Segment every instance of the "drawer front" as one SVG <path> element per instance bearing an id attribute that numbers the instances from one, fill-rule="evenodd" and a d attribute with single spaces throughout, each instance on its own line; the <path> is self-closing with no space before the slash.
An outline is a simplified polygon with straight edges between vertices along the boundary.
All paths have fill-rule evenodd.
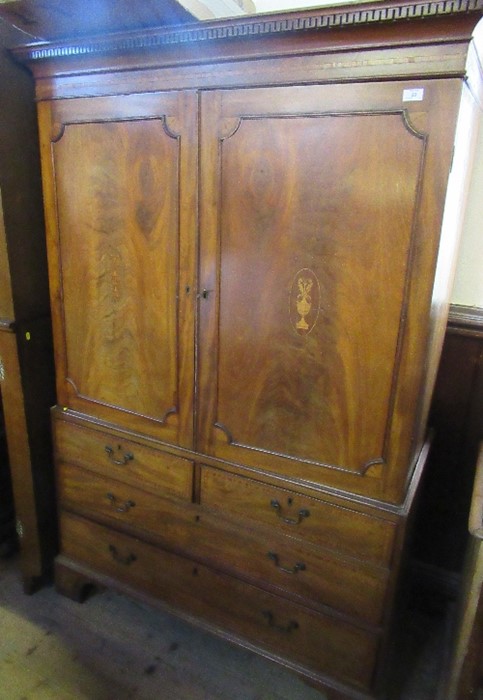
<path id="1" fill-rule="evenodd" d="M 383 620 L 389 576 L 387 571 L 363 564 L 355 560 L 336 556 L 326 550 L 294 540 L 285 536 L 274 535 L 265 530 L 241 529 L 226 525 L 221 529 L 220 520 L 202 511 L 196 520 L 197 538 L 186 538 L 185 548 L 189 547 L 191 542 L 195 542 L 193 553 L 197 553 L 210 565 L 220 570 L 225 570 L 249 580 L 259 586 L 281 591 L 301 599 L 304 604 L 319 609 L 328 607 L 354 618 L 379 626 Z"/>
<path id="2" fill-rule="evenodd" d="M 120 523 L 129 527 L 134 527 L 159 536 L 165 546 L 173 546 L 177 538 L 177 531 L 185 506 L 190 507 L 186 502 L 181 505 L 176 499 L 163 498 L 126 483 L 103 476 L 91 471 L 61 462 L 58 466 L 58 496 L 62 506 L 85 514 L 89 517 L 112 520 L 113 524 Z"/>
<path id="3" fill-rule="evenodd" d="M 390 566 L 395 536 L 395 525 L 391 522 L 344 507 L 235 475 L 214 468 L 203 466 L 202 473 L 201 500 L 204 505 L 220 510 L 230 515 L 270 525 L 275 530 L 343 554 L 384 566 Z"/>
<path id="4" fill-rule="evenodd" d="M 54 420 L 54 434 L 57 459 L 91 469 L 109 478 L 120 479 L 129 484 L 146 488 L 156 493 L 170 495 L 191 500 L 193 484 L 193 462 L 167 454 L 140 444 L 132 440 L 116 437 L 107 433 L 75 425 L 63 420 Z"/>
<path id="5" fill-rule="evenodd" d="M 128 536 L 79 518 L 63 514 L 61 522 L 61 548 L 64 555 L 103 575 L 161 599 L 170 605 L 250 642 L 257 647 L 297 663 L 316 672 L 325 673 L 360 687 L 369 687 L 373 674 L 379 643 L 378 636 L 326 615 L 322 615 L 237 580 Z"/>
<path id="6" fill-rule="evenodd" d="M 321 549 L 263 529 L 257 530 L 236 528 L 221 517 L 193 504 L 181 504 L 161 498 L 117 481 L 110 480 L 74 466 L 61 464 L 59 470 L 59 495 L 64 506 L 95 518 L 107 519 L 154 534 L 157 542 L 168 548 L 183 552 L 216 568 L 234 573 L 263 587 L 270 586 L 304 599 L 313 607 L 327 606 L 349 615 L 377 625 L 382 621 L 388 577 L 386 571 L 351 560 L 345 560 Z"/>

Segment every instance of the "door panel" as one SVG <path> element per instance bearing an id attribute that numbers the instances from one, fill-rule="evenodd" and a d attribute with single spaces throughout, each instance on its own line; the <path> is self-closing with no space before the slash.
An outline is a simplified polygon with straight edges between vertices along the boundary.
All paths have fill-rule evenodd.
<path id="1" fill-rule="evenodd" d="M 196 161 L 196 96 L 170 94 L 68 101 L 54 108 L 51 150 L 57 188 L 55 193 L 58 223 L 54 234 L 58 255 L 63 336 L 59 343 L 63 361 L 63 376 L 59 376 L 59 396 L 64 405 L 133 427 L 147 425 L 168 440 L 190 447 L 192 439 L 193 332 L 193 295 L 185 291 L 194 287 L 194 216 L 196 193 L 191 171 Z"/>
<path id="2" fill-rule="evenodd" d="M 429 141 L 427 111 L 432 96 L 429 87 L 425 104 L 413 108 L 414 116 L 402 104 L 400 86 L 369 85 L 357 88 L 335 86 L 238 91 L 205 95 L 202 114 L 202 223 L 201 274 L 203 286 L 218 293 L 201 301 L 201 361 L 200 422 L 204 449 L 213 455 L 256 466 L 326 481 L 319 468 L 331 469 L 335 482 L 380 495 L 391 452 L 391 431 L 396 420 L 398 391 L 403 387 L 406 402 L 413 401 L 417 385 L 408 386 L 402 365 L 411 299 L 411 275 L 420 229 L 422 181 Z M 210 170 L 218 174 L 210 182 Z"/>

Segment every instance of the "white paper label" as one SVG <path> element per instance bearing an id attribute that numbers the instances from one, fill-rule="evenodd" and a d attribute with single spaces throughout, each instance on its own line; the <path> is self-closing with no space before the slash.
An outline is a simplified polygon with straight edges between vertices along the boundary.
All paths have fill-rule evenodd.
<path id="1" fill-rule="evenodd" d="M 424 88 L 414 88 L 410 89 L 403 89 L 403 102 L 420 101 L 424 100 Z"/>

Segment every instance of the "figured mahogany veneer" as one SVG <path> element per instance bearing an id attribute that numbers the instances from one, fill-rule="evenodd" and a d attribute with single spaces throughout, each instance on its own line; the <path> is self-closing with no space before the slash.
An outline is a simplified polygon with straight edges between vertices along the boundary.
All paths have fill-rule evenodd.
<path id="1" fill-rule="evenodd" d="M 55 342 L 58 406 L 53 413 L 61 524 L 61 554 L 57 561 L 57 585 L 62 592 L 78 598 L 87 584 L 109 585 L 160 603 L 226 637 L 289 666 L 335 698 L 383 698 L 386 663 L 405 540 L 428 447 L 425 424 L 443 334 L 458 228 L 454 213 L 461 210 L 480 80 L 471 34 L 483 8 L 481 0 L 452 3 L 388 3 L 214 23 L 26 47 L 18 51 L 36 76 Z"/>

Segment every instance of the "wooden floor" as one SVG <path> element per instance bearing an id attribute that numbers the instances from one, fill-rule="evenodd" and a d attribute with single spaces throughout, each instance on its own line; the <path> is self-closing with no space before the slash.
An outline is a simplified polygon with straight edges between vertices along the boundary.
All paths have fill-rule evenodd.
<path id="1" fill-rule="evenodd" d="M 58 595 L 52 587 L 46 587 L 32 596 L 23 594 L 17 563 L 15 558 L 0 561 L 0 700 L 324 700 L 324 695 L 307 686 L 297 678 L 274 664 L 195 628 L 171 616 L 112 592 L 102 592 L 80 605 Z M 408 622 L 408 636 L 406 649 L 390 700 L 435 700 L 438 675 L 442 661 L 443 637 L 441 622 L 418 621 L 414 618 Z"/>

